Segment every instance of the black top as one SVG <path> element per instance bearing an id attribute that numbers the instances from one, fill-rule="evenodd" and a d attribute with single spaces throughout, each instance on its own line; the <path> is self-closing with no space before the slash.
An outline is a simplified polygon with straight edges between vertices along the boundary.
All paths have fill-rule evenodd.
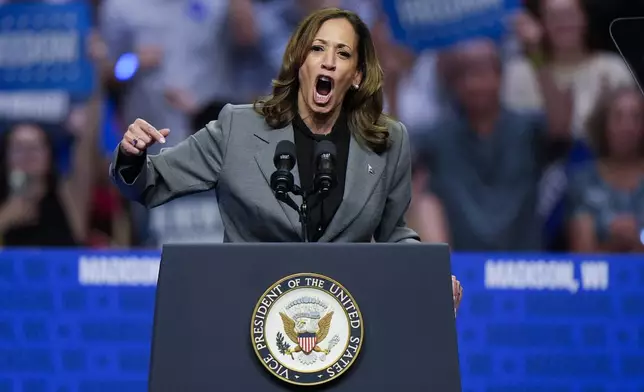
<path id="1" fill-rule="evenodd" d="M 2 241 L 4 246 L 23 247 L 73 247 L 79 245 L 74 238 L 72 230 L 63 206 L 58 197 L 56 191 L 51 191 L 43 198 L 38 205 L 39 210 L 37 223 L 13 227 L 8 230 L 4 235 Z"/>
<path id="2" fill-rule="evenodd" d="M 314 207 L 310 209 L 308 230 L 310 239 L 313 243 L 318 241 L 331 221 L 343 198 L 350 141 L 350 134 L 346 116 L 343 112 L 338 119 L 331 132 L 327 135 L 319 135 L 312 133 L 308 127 L 297 114 L 292 122 L 294 130 L 294 136 L 301 187 L 306 190 L 312 187 L 314 172 L 314 146 L 317 141 L 328 140 L 334 143 L 336 147 L 336 163 L 337 185 L 321 203 L 317 203 L 313 196 L 309 201 L 309 205 Z"/>

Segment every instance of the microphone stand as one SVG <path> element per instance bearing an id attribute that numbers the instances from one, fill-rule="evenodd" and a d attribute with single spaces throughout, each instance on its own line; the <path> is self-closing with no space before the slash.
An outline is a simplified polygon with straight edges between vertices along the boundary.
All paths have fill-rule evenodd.
<path id="1" fill-rule="evenodd" d="M 310 222 L 310 218 L 309 211 L 320 203 L 324 197 L 318 198 L 312 206 L 309 206 L 309 198 L 314 195 L 322 193 L 316 190 L 307 191 L 295 184 L 292 193 L 302 197 L 302 204 L 298 207 L 296 202 L 287 194 L 278 194 L 276 195 L 278 199 L 286 204 L 297 212 L 299 216 L 301 225 L 301 234 L 304 242 L 310 242 L 308 226 Z"/>
<path id="2" fill-rule="evenodd" d="M 310 192 L 303 191 L 302 189 L 296 186 L 298 191 L 298 194 L 302 196 L 302 203 L 299 208 L 299 214 L 301 226 L 301 232 L 304 242 L 310 242 L 308 228 L 309 223 L 310 219 L 309 212 L 308 199 L 310 195 Z"/>

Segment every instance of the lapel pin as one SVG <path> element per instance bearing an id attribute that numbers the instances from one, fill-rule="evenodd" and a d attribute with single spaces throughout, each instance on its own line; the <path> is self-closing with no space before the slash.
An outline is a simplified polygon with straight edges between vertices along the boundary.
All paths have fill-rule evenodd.
<path id="1" fill-rule="evenodd" d="M 370 174 L 374 174 L 374 171 L 371 165 L 368 164 L 368 171 Z"/>

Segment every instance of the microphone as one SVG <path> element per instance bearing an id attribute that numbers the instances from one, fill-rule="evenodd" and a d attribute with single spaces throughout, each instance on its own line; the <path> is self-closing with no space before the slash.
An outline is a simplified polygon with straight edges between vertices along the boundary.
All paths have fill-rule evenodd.
<path id="1" fill-rule="evenodd" d="M 270 185 L 276 196 L 280 200 L 284 200 L 288 197 L 288 193 L 294 190 L 294 177 L 291 171 L 294 167 L 296 162 L 296 149 L 294 143 L 287 140 L 283 140 L 278 143 L 275 150 L 273 161 L 277 170 L 271 175 Z"/>
<path id="2" fill-rule="evenodd" d="M 337 185 L 336 166 L 336 159 L 337 154 L 335 145 L 331 141 L 323 140 L 315 144 L 314 150 L 315 164 L 314 189 L 323 195 L 327 194 Z"/>

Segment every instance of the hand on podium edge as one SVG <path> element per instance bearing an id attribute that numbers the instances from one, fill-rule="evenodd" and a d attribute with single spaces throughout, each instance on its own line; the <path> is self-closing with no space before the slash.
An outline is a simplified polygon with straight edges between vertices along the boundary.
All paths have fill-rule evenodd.
<path id="1" fill-rule="evenodd" d="M 457 315 L 458 309 L 459 308 L 463 293 L 463 288 L 460 283 L 453 274 L 452 277 L 452 282 L 453 294 L 454 308 L 455 316 Z"/>

